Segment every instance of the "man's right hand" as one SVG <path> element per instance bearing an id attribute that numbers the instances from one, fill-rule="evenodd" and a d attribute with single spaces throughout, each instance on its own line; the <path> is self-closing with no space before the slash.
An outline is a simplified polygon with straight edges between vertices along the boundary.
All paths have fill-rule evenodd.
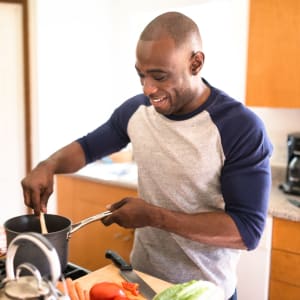
<path id="1" fill-rule="evenodd" d="M 21 182 L 23 190 L 24 200 L 25 205 L 33 209 L 35 214 L 39 215 L 41 211 L 46 213 L 48 200 L 53 191 L 54 173 L 49 165 L 47 165 L 47 160 L 38 164 Z"/>
<path id="2" fill-rule="evenodd" d="M 53 191 L 54 175 L 57 174 L 73 173 L 84 167 L 86 163 L 84 151 L 78 142 L 74 141 L 55 152 L 48 158 L 37 165 L 21 182 L 23 188 L 23 192 L 25 205 L 32 208 L 35 214 L 39 215 L 41 211 L 46 213 L 48 200 Z"/>

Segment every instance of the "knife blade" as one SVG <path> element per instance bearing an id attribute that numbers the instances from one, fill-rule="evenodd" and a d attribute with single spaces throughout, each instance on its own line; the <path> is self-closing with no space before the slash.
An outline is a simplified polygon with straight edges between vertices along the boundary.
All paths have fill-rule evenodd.
<path id="1" fill-rule="evenodd" d="M 136 283 L 139 285 L 139 290 L 142 295 L 143 296 L 148 300 L 152 300 L 156 293 L 132 268 L 131 264 L 129 264 L 117 253 L 111 250 L 107 250 L 105 254 L 105 257 L 111 260 L 120 270 L 120 274 L 126 281 Z"/>

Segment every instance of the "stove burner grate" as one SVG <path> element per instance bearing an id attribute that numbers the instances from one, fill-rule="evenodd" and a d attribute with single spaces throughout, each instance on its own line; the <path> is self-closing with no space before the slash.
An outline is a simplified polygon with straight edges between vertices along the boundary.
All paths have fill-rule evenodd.
<path id="1" fill-rule="evenodd" d="M 67 265 L 66 269 L 62 272 L 62 275 L 66 278 L 70 278 L 73 280 L 77 279 L 90 273 L 91 271 L 77 265 L 73 263 L 69 262 Z M 0 259 L 0 287 L 2 282 L 5 279 L 6 275 L 5 263 L 5 259 Z"/>
<path id="2" fill-rule="evenodd" d="M 70 278 L 74 280 L 81 277 L 86 275 L 90 273 L 91 271 L 77 265 L 73 263 L 69 262 L 67 265 L 66 269 L 62 272 L 65 278 Z"/>
<path id="3" fill-rule="evenodd" d="M 1 288 L 1 283 L 4 278 L 6 277 L 5 262 L 5 261 L 1 259 L 0 262 L 0 286 Z"/>

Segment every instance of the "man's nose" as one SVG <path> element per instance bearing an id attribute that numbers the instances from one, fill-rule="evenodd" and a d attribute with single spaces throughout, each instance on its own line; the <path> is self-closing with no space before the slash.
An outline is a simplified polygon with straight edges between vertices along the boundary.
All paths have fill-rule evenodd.
<path id="1" fill-rule="evenodd" d="M 143 91 L 146 96 L 149 96 L 157 91 L 157 88 L 155 84 L 150 80 L 144 79 L 143 84 Z"/>

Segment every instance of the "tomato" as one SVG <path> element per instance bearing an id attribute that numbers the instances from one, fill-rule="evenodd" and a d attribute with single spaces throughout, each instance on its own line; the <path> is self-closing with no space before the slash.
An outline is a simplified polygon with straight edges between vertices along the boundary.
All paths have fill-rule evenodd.
<path id="1" fill-rule="evenodd" d="M 115 283 L 111 282 L 100 282 L 95 284 L 94 284 L 90 290 L 89 295 L 90 293 L 90 300 L 113 300 L 117 297 L 123 297 L 124 300 L 126 299 L 126 295 L 124 289 L 123 291 L 122 287 Z M 122 298 L 118 298 L 121 299 L 122 299 Z"/>
<path id="2" fill-rule="evenodd" d="M 124 282 L 121 283 L 123 288 L 126 290 L 130 291 L 132 295 L 137 296 L 139 295 L 139 289 L 138 291 L 139 286 L 138 283 L 136 283 L 124 281 Z"/>
<path id="3" fill-rule="evenodd" d="M 121 296 L 117 296 L 112 300 L 131 300 L 129 298 Z"/>

